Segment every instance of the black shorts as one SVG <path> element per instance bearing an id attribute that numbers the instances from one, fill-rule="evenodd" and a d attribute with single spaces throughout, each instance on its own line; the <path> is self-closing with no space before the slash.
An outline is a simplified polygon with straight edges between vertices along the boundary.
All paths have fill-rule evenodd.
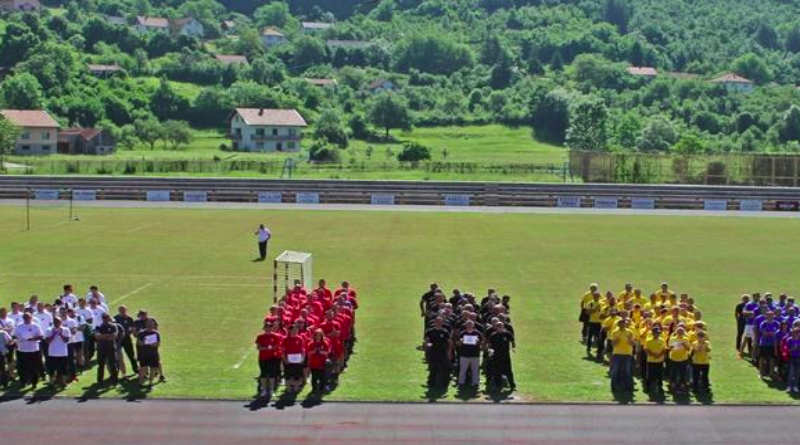
<path id="1" fill-rule="evenodd" d="M 303 364 L 286 364 L 284 368 L 285 378 L 288 379 L 298 379 L 303 378 L 304 374 L 303 373 Z"/>
<path id="2" fill-rule="evenodd" d="M 51 375 L 54 374 L 58 374 L 59 376 L 63 376 L 67 374 L 68 370 L 68 357 L 58 357 L 49 356 L 47 359 L 47 363 L 48 371 Z"/>
<path id="3" fill-rule="evenodd" d="M 759 347 L 759 357 L 768 358 L 774 358 L 775 354 L 774 353 L 774 346 L 763 346 L 763 345 Z"/>
<path id="4" fill-rule="evenodd" d="M 76 353 L 78 352 L 82 352 L 84 349 L 84 342 L 74 342 L 76 343 L 71 343 L 70 345 Z"/>
<path id="5" fill-rule="evenodd" d="M 259 360 L 260 378 L 280 378 L 281 374 L 281 361 L 280 357 L 275 359 Z"/>
<path id="6" fill-rule="evenodd" d="M 160 356 L 157 350 L 147 350 L 153 348 L 140 348 L 140 352 L 138 356 L 138 359 L 140 367 L 146 367 L 155 368 L 159 366 L 160 362 Z"/>

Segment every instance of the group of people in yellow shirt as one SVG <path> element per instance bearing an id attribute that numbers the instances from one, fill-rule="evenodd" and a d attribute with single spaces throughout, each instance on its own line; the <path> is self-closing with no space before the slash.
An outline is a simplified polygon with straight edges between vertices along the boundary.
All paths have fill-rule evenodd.
<path id="1" fill-rule="evenodd" d="M 698 307 L 688 294 L 677 294 L 670 289 L 668 283 L 662 283 L 659 289 L 646 297 L 630 284 L 625 284 L 625 290 L 616 295 L 612 292 L 601 293 L 597 284 L 591 284 L 581 299 L 579 320 L 582 324 L 582 341 L 590 358 L 594 346 L 596 360 L 602 362 L 606 357 L 610 364 L 611 390 L 616 393 L 632 392 L 634 388 L 634 375 L 641 377 L 646 391 L 652 395 L 663 394 L 665 369 L 672 393 L 687 393 L 691 387 L 695 393 L 704 393 L 710 390 L 709 378 L 711 349 L 706 324 Z"/>

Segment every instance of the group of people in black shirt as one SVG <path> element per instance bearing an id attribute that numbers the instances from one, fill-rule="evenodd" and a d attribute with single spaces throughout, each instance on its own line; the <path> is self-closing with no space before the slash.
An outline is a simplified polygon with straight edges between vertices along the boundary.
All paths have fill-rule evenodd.
<path id="1" fill-rule="evenodd" d="M 480 385 L 480 369 L 485 373 L 487 391 L 507 389 L 513 392 L 516 387 L 512 366 L 511 354 L 515 347 L 514 329 L 509 315 L 510 297 L 506 295 L 501 297 L 492 289 L 488 290 L 486 296 L 479 300 L 472 294 L 454 289 L 449 299 L 435 282 L 421 297 L 419 307 L 424 322 L 423 347 L 429 371 L 428 386 L 430 390 L 445 390 L 455 376 L 459 388 L 477 389 Z"/>
<path id="2" fill-rule="evenodd" d="M 6 389 L 17 377 L 21 389 L 29 386 L 35 390 L 40 381 L 48 381 L 51 386 L 61 387 L 78 380 L 79 376 L 95 362 L 97 367 L 97 383 L 116 385 L 127 372 L 124 356 L 127 356 L 132 374 L 137 376 L 141 386 L 149 379 L 150 386 L 157 376 L 162 383 L 165 379 L 159 353 L 161 338 L 156 320 L 143 310 L 139 311 L 136 318 L 131 317 L 123 304 L 119 306 L 115 315 L 111 315 L 105 295 L 92 285 L 85 297 L 76 297 L 72 284 L 63 286 L 63 292 L 51 303 L 41 302 L 36 294 L 23 303 L 13 302 L 7 307 L 0 307 L 0 386 Z"/>

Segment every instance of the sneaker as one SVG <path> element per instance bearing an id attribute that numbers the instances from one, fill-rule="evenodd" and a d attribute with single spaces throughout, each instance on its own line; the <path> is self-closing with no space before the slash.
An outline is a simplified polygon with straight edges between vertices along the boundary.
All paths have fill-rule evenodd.
<path id="1" fill-rule="evenodd" d="M 262 398 L 266 398 L 268 395 L 268 391 L 266 389 L 262 389 L 264 390 L 261 390 L 260 395 Z"/>
<path id="2" fill-rule="evenodd" d="M 161 375 L 159 378 L 159 383 L 166 383 L 167 381 L 168 380 L 164 377 L 166 376 Z"/>

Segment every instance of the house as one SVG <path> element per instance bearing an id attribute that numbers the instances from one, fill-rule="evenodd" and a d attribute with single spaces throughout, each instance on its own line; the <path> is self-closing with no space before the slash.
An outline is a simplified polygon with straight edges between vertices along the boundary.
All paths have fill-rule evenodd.
<path id="1" fill-rule="evenodd" d="M 333 27 L 333 24 L 329 23 L 321 22 L 302 22 L 301 25 L 303 33 L 307 34 L 311 34 L 319 32 L 323 32 Z"/>
<path id="2" fill-rule="evenodd" d="M 167 18 L 152 17 L 144 16 L 137 16 L 134 28 L 138 33 L 144 34 L 150 32 L 160 32 L 169 33 L 170 29 L 170 25 Z"/>
<path id="3" fill-rule="evenodd" d="M 39 0 L 0 0 L 0 10 L 11 11 L 38 11 L 42 8 Z"/>
<path id="4" fill-rule="evenodd" d="M 57 140 L 57 153 L 62 154 L 101 155 L 113 153 L 116 149 L 116 140 L 109 130 L 105 129 L 91 128 L 68 128 L 60 131 Z"/>
<path id="5" fill-rule="evenodd" d="M 127 26 L 128 22 L 126 18 L 125 17 L 108 15 L 104 15 L 104 19 L 110 24 L 114 25 Z"/>
<path id="6" fill-rule="evenodd" d="M 395 91 L 397 87 L 395 83 L 390 80 L 384 79 L 379 79 L 372 82 L 368 85 L 368 88 L 371 92 L 376 93 L 384 91 Z"/>
<path id="7" fill-rule="evenodd" d="M 87 64 L 88 69 L 90 73 L 96 77 L 103 78 L 108 78 L 116 74 L 124 72 L 123 68 L 115 63 L 111 65 L 99 64 Z"/>
<path id="8" fill-rule="evenodd" d="M 322 88 L 328 87 L 333 88 L 337 86 L 338 82 L 334 79 L 329 79 L 309 78 L 304 79 L 309 83 L 315 86 Z"/>
<path id="9" fill-rule="evenodd" d="M 233 150 L 240 151 L 256 151 L 260 152 L 273 151 L 299 151 L 302 137 L 302 130 L 308 125 L 303 117 L 294 109 L 271 109 L 249 108 L 237 108 L 230 117 L 230 136 Z"/>
<path id="10" fill-rule="evenodd" d="M 236 64 L 249 65 L 249 62 L 246 56 L 240 55 L 221 55 L 217 54 L 219 55 L 215 55 L 215 59 L 222 63 L 227 65 Z"/>
<path id="11" fill-rule="evenodd" d="M 183 35 L 200 39 L 204 37 L 204 27 L 201 22 L 191 17 L 188 18 L 178 19 L 173 22 L 173 28 L 176 34 Z"/>
<path id="12" fill-rule="evenodd" d="M 0 114 L 18 128 L 20 132 L 17 138 L 15 146 L 15 153 L 18 155 L 48 155 L 55 154 L 58 135 L 58 131 L 60 126 L 57 121 L 44 110 L 18 110 L 7 109 L 0 110 Z"/>
<path id="13" fill-rule="evenodd" d="M 709 81 L 712 83 L 723 85 L 728 91 L 735 91 L 748 93 L 753 91 L 754 87 L 754 83 L 746 78 L 737 75 L 733 73 L 728 73 Z"/>
<path id="14" fill-rule="evenodd" d="M 233 33 L 236 29 L 236 24 L 234 20 L 222 20 L 220 23 L 220 27 L 223 32 L 227 34 L 229 34 Z"/>
<path id="15" fill-rule="evenodd" d="M 369 41 L 357 40 L 342 40 L 332 39 L 330 40 L 326 40 L 326 45 L 331 48 L 336 49 L 336 48 L 353 49 L 364 49 L 369 47 L 373 44 Z"/>
<path id="16" fill-rule="evenodd" d="M 633 76 L 640 77 L 650 80 L 658 76 L 658 73 L 656 69 L 652 67 L 640 67 L 632 66 L 627 68 L 628 73 Z"/>
<path id="17" fill-rule="evenodd" d="M 264 29 L 261 36 L 262 43 L 268 48 L 271 48 L 283 44 L 287 42 L 286 36 L 277 29 L 273 27 L 269 27 Z"/>

